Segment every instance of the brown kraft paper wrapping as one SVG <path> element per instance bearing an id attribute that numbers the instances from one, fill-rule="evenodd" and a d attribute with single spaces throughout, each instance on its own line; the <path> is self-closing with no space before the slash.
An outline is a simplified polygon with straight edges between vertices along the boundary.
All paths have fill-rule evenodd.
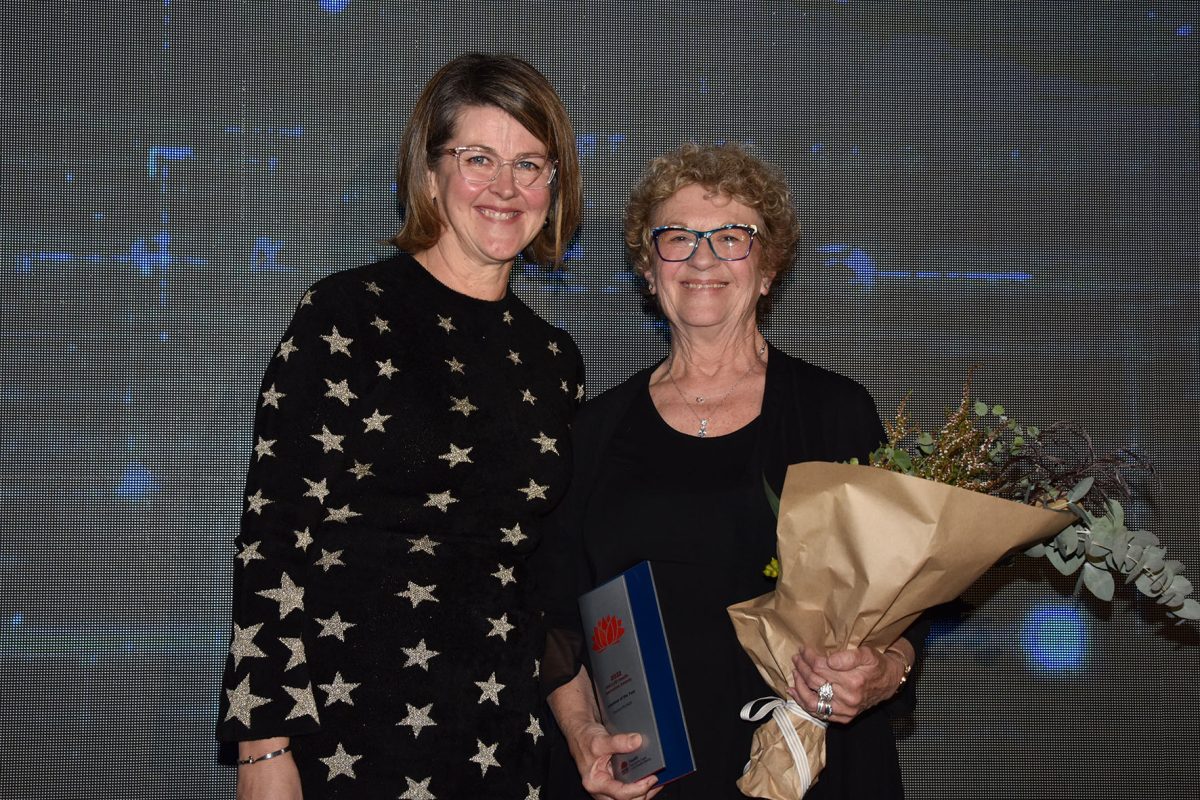
<path id="1" fill-rule="evenodd" d="M 774 591 L 728 608 L 739 641 L 777 696 L 786 699 L 792 672 L 791 660 L 804 642 L 826 652 L 866 645 L 882 649 L 893 642 L 925 609 L 956 598 L 1005 553 L 1050 538 L 1076 520 L 1069 512 L 1052 511 L 869 466 L 811 462 L 789 466 L 780 500 L 777 540 L 780 575 Z M 756 731 L 748 772 L 737 782 L 744 795 L 775 800 L 795 800 L 805 793 L 775 721 L 767 722 Z M 824 765 L 824 729 L 793 715 L 815 775 Z"/>

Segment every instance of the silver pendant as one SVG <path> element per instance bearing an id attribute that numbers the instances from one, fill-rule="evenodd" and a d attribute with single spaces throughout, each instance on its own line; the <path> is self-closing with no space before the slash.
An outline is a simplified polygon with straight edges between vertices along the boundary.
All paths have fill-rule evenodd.
<path id="1" fill-rule="evenodd" d="M 706 438 L 707 434 L 707 430 L 709 419 L 707 418 L 702 418 L 700 421 L 700 425 L 698 433 L 698 438 Z"/>

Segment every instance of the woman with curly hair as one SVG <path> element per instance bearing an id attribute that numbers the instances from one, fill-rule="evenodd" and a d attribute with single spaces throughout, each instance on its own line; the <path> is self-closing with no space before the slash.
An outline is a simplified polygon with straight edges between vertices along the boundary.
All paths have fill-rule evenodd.
<path id="1" fill-rule="evenodd" d="M 573 564 L 561 570 L 548 617 L 552 636 L 542 670 L 551 706 L 583 785 L 594 798 L 637 798 L 658 793 L 653 776 L 627 785 L 614 778 L 610 758 L 638 747 L 639 735 L 610 735 L 601 724 L 590 683 L 575 597 L 645 559 L 652 563 L 697 771 L 662 789 L 663 798 L 733 798 L 757 724 L 739 720 L 741 705 L 766 693 L 766 687 L 735 635 L 725 607 L 771 590 L 761 570 L 775 552 L 775 520 L 763 490 L 764 477 L 778 493 L 789 463 L 864 458 L 885 436 L 870 395 L 856 382 L 787 355 L 769 344 L 757 327 L 775 288 L 791 265 L 800 228 L 783 175 L 737 147 L 688 144 L 653 161 L 626 207 L 625 236 L 633 264 L 670 329 L 670 355 L 585 406 L 574 424 L 575 464 L 571 489 L 555 515 L 557 562 Z M 903 794 L 896 748 L 885 712 L 914 662 L 921 635 L 912 631 L 881 652 L 867 647 L 834 654 L 797 653 L 794 698 L 809 711 L 830 721 L 827 764 L 809 797 L 899 797 Z"/>

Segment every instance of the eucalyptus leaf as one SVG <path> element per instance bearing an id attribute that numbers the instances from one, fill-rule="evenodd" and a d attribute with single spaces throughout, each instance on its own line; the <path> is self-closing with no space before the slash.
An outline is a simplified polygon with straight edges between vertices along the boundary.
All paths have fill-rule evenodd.
<path id="1" fill-rule="evenodd" d="M 1169 612 L 1172 616 L 1194 621 L 1200 619 L 1200 603 L 1195 599 L 1190 598 L 1184 601 L 1181 607 L 1177 609 L 1173 609 Z"/>
<path id="2" fill-rule="evenodd" d="M 1084 563 L 1085 559 L 1081 556 L 1072 556 L 1065 559 L 1055 548 L 1048 548 L 1046 551 L 1046 558 L 1058 571 L 1064 575 L 1072 575 Z"/>
<path id="3" fill-rule="evenodd" d="M 1094 477 L 1090 476 L 1078 482 L 1069 492 L 1067 498 L 1069 502 L 1076 503 L 1082 499 L 1091 489 L 1094 483 Z"/>
<path id="4" fill-rule="evenodd" d="M 1037 543 L 1024 551 L 1025 555 L 1035 558 L 1044 557 L 1047 551 L 1047 544 L 1043 543 Z"/>
<path id="5" fill-rule="evenodd" d="M 1058 553 L 1065 557 L 1070 557 L 1080 551 L 1080 531 L 1077 526 L 1071 526 L 1066 529 L 1057 535 L 1054 540 L 1054 545 Z"/>
<path id="6" fill-rule="evenodd" d="M 998 404 L 993 406 L 991 410 L 993 415 L 999 417 L 1004 415 L 1005 411 L 1004 407 Z"/>
<path id="7" fill-rule="evenodd" d="M 780 498 L 771 487 L 764 474 L 763 479 L 763 484 L 768 503 L 772 510 L 775 518 L 778 519 L 779 515 Z"/>
<path id="8" fill-rule="evenodd" d="M 1086 563 L 1083 568 L 1083 577 L 1085 585 L 1096 597 L 1107 602 L 1112 600 L 1114 591 L 1114 578 L 1108 571 L 1098 568 L 1090 563 Z"/>
<path id="9" fill-rule="evenodd" d="M 976 415 L 981 417 L 986 415 L 988 411 L 988 407 L 987 404 L 981 401 L 976 401 L 974 405 L 974 412 Z"/>

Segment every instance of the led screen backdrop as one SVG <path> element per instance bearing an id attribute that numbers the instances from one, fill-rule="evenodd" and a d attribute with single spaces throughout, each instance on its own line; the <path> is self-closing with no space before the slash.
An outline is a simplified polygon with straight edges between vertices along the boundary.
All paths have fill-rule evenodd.
<path id="1" fill-rule="evenodd" d="M 955 402 L 968 365 L 983 363 L 975 388 L 1030 423 L 1069 419 L 1089 427 L 1102 450 L 1131 442 L 1158 465 L 1129 516 L 1166 539 L 1176 557 L 1198 566 L 1198 196 L 1197 8 L 1195 3 L 539 2 L 501 4 L 298 0 L 287 2 L 10 3 L 4 7 L 2 284 L 3 518 L 0 527 L 0 713 L 7 745 L 0 754 L 0 797 L 233 797 L 232 769 L 220 765 L 212 734 L 227 643 L 230 567 L 259 378 L 300 295 L 317 278 L 380 256 L 397 224 L 392 169 L 402 123 L 427 76 L 465 49 L 512 50 L 530 59 L 556 83 L 576 123 L 586 182 L 587 217 L 564 274 L 516 268 L 513 289 L 582 345 L 592 396 L 665 353 L 662 329 L 644 314 L 623 262 L 619 221 L 625 195 L 648 158 L 685 140 L 737 140 L 786 170 L 807 235 L 766 332 L 780 347 L 863 381 L 886 417 L 907 392 L 927 427 Z M 1071 582 L 1023 560 L 990 574 L 934 631 L 919 688 L 920 710 L 901 742 L 906 780 L 913 797 L 1064 797 L 1191 796 L 1200 730 L 1196 634 L 1188 629 L 1161 636 L 1153 609 L 1122 599 L 1109 609 L 1070 600 Z"/>

